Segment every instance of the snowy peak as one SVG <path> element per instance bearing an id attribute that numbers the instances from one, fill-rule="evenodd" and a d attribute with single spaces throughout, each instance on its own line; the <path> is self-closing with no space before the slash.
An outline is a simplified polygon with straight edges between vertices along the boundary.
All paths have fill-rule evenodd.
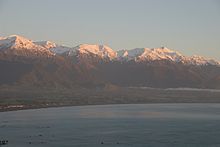
<path id="1" fill-rule="evenodd" d="M 179 53 L 175 51 L 169 49 L 165 47 L 160 47 L 162 48 L 151 48 L 153 49 L 145 48 L 138 48 L 130 50 L 122 50 L 117 52 L 119 58 L 126 58 L 128 60 L 145 61 L 163 60 L 167 60 L 176 61 L 178 62 L 183 56 Z"/>
<path id="2" fill-rule="evenodd" d="M 31 40 L 28 39 L 21 36 L 16 35 L 12 35 L 8 37 L 2 37 L 0 41 L 0 51 L 4 51 L 5 53 L 12 54 L 19 56 L 45 56 L 50 57 L 48 56 L 53 56 L 54 54 L 46 48 L 37 44 L 36 44 Z"/>
<path id="3" fill-rule="evenodd" d="M 196 56 L 188 57 L 183 55 L 178 52 L 171 49 L 164 47 L 160 47 L 162 48 L 151 48 L 153 49 L 145 48 L 137 48 L 130 50 L 121 50 L 117 52 L 118 58 L 120 60 L 133 60 L 137 62 L 146 61 L 153 61 L 166 60 L 174 62 L 186 64 L 191 65 L 220 65 L 220 63 L 219 62 L 212 59 L 208 59 L 201 56 Z"/>
<path id="4" fill-rule="evenodd" d="M 188 62 L 189 60 L 190 64 L 197 65 L 220 65 L 220 63 L 219 62 L 212 59 L 209 59 L 201 56 L 195 55 L 193 56 L 188 58 Z"/>
<path id="5" fill-rule="evenodd" d="M 36 48 L 43 49 L 43 48 L 35 44 L 30 40 L 20 36 L 16 35 L 11 35 L 11 36 L 3 38 L 0 40 L 0 44 L 1 48 L 5 48 L 18 49 L 34 49 Z"/>
<path id="6" fill-rule="evenodd" d="M 9 52 L 18 55 L 26 56 L 29 55 L 47 55 L 45 56 L 63 55 L 81 57 L 88 57 L 104 59 L 117 61 L 124 62 L 132 60 L 136 62 L 149 61 L 153 61 L 166 60 L 178 63 L 181 63 L 189 65 L 220 65 L 220 63 L 212 59 L 208 59 L 200 56 L 195 56 L 189 57 L 182 55 L 178 52 L 173 50 L 166 47 L 154 48 L 137 48 L 130 50 L 123 50 L 115 51 L 109 47 L 105 45 L 82 44 L 73 48 L 68 47 L 56 44 L 50 41 L 43 41 L 33 42 L 32 40 L 16 35 L 12 35 L 8 37 L 0 37 L 0 52 L 9 53 Z"/>
<path id="7" fill-rule="evenodd" d="M 117 53 L 114 50 L 107 46 L 103 45 L 94 45 L 86 44 L 82 44 L 78 46 L 73 48 L 74 49 L 69 52 L 69 56 L 75 55 L 77 54 L 82 55 L 86 55 L 97 56 L 101 58 L 107 58 L 112 60 L 113 59 L 117 57 Z"/>
<path id="8" fill-rule="evenodd" d="M 145 57 L 149 57 L 152 60 L 168 60 L 176 62 L 179 62 L 183 56 L 179 53 L 170 49 L 169 49 L 165 47 L 160 47 L 162 48 L 155 48 L 148 50 L 150 49 L 145 50 L 145 53 L 142 55 L 145 59 Z"/>
<path id="9" fill-rule="evenodd" d="M 55 54 L 59 54 L 58 55 L 62 54 L 71 50 L 71 48 L 60 45 L 57 45 L 57 44 L 50 41 L 37 41 L 39 42 L 34 42 L 34 43 L 47 49 L 48 49 Z"/>
<path id="10" fill-rule="evenodd" d="M 140 56 L 144 53 L 145 49 L 146 48 L 135 48 L 137 49 L 127 50 L 121 50 L 117 51 L 117 55 L 118 59 L 131 60 L 133 60 Z"/>
<path id="11" fill-rule="evenodd" d="M 37 48 L 38 46 L 34 44 L 31 40 L 25 38 L 17 35 L 11 35 L 11 36 L 1 39 L 0 44 L 0 45 L 3 49 L 4 46 L 8 48 L 11 47 L 9 48 L 20 49 L 30 49 Z"/>
<path id="12" fill-rule="evenodd" d="M 33 42 L 37 45 L 39 45 L 48 49 L 53 48 L 55 48 L 57 45 L 55 43 L 48 41 L 41 41 L 37 42 Z"/>

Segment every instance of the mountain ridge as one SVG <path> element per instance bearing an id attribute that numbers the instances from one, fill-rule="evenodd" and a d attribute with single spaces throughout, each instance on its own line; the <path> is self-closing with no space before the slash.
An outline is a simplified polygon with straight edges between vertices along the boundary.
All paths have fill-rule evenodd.
<path id="1" fill-rule="evenodd" d="M 51 87 L 107 87 L 104 85 L 113 85 L 121 87 L 143 87 L 166 88 L 178 88 L 182 87 L 193 88 L 203 88 L 220 89 L 220 66 L 219 62 L 214 60 L 205 58 L 200 56 L 196 56 L 188 57 L 165 47 L 157 48 L 138 48 L 131 50 L 125 50 L 115 51 L 109 47 L 104 45 L 100 45 L 82 44 L 75 47 L 68 47 L 56 44 L 50 41 L 34 41 L 13 35 L 8 37 L 0 37 L 0 68 L 3 72 L 0 72 L 0 85 L 4 84 L 8 85 L 14 84 L 19 86 L 24 85 L 30 86 Z"/>
<path id="2" fill-rule="evenodd" d="M 133 60 L 139 62 L 144 61 L 167 60 L 175 62 L 180 62 L 184 64 L 201 65 L 220 65 L 220 62 L 213 59 L 206 58 L 201 56 L 194 55 L 189 57 L 181 54 L 178 52 L 165 47 L 157 48 L 138 48 L 127 50 L 128 49 L 120 50 L 116 51 L 105 45 L 87 44 L 81 44 L 75 47 L 68 47 L 60 45 L 57 45 L 57 44 L 50 41 L 33 41 L 17 35 L 12 35 L 8 37 L 1 37 L 0 40 L 0 49 L 4 48 L 31 49 L 48 51 L 48 53 L 61 55 L 62 54 L 68 54 L 68 56 L 72 56 L 78 54 L 83 54 L 95 56 L 98 56 L 102 58 L 108 58 L 109 60 L 113 60 L 126 61 Z"/>

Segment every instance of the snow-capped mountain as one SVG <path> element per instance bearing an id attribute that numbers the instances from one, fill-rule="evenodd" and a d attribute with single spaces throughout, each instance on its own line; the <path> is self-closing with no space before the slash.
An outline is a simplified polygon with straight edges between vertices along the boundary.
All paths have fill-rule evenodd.
<path id="1" fill-rule="evenodd" d="M 92 45 L 86 44 L 82 44 L 78 46 L 73 48 L 73 49 L 69 51 L 68 56 L 80 55 L 84 55 L 89 56 L 98 57 L 100 58 L 113 60 L 114 59 L 118 56 L 117 55 L 116 51 L 115 51 L 109 47 L 104 45 Z"/>
<path id="2" fill-rule="evenodd" d="M 129 50 L 122 50 L 116 51 L 105 45 L 98 45 L 82 44 L 72 48 L 59 45 L 50 41 L 40 41 L 36 42 L 17 35 L 13 35 L 8 37 L 0 37 L 0 69 L 4 72 L 0 72 L 0 84 L 23 84 L 45 86 L 63 86 L 67 87 L 76 86 L 87 86 L 102 85 L 108 83 L 115 85 L 128 87 L 133 86 L 169 88 L 176 87 L 207 88 L 220 88 L 220 63 L 214 60 L 205 58 L 200 56 L 194 56 L 190 57 L 183 55 L 178 52 L 165 47 L 157 48 L 137 48 Z"/>
<path id="3" fill-rule="evenodd" d="M 41 46 L 36 44 L 31 40 L 25 38 L 17 35 L 12 35 L 8 37 L 2 37 L 0 41 L 0 51 L 5 53 L 8 54 L 13 54 L 19 56 L 47 56 L 47 57 L 55 55 L 52 52 L 45 48 Z"/>
<path id="4" fill-rule="evenodd" d="M 50 41 L 36 41 L 38 42 L 34 42 L 34 44 L 39 45 L 43 47 L 48 49 L 53 48 L 55 48 L 57 45 L 54 43 Z"/>
<path id="5" fill-rule="evenodd" d="M 57 44 L 50 41 L 37 41 L 39 42 L 34 42 L 34 44 L 41 46 L 47 49 L 48 49 L 55 54 L 56 54 L 60 55 L 71 50 L 72 50 L 72 48 L 60 45 Z"/>
<path id="6" fill-rule="evenodd" d="M 41 47 L 36 45 L 30 40 L 20 36 L 16 35 L 12 35 L 8 37 L 4 37 L 6 38 L 2 37 L 0 40 L 0 45 L 1 49 L 13 48 L 14 49 L 34 49 L 38 48 L 39 50 L 42 49 Z"/>
<path id="7" fill-rule="evenodd" d="M 59 45 L 50 41 L 41 41 L 33 42 L 32 40 L 16 35 L 12 35 L 8 37 L 0 37 L 0 51 L 7 52 L 12 52 L 17 55 L 30 55 L 31 53 L 36 55 L 41 54 L 48 56 L 59 55 L 65 54 L 68 56 L 74 56 L 79 57 L 83 56 L 90 57 L 98 57 L 101 59 L 105 59 L 117 61 L 123 61 L 123 62 L 132 60 L 136 62 L 157 61 L 164 60 L 191 65 L 220 65 L 219 62 L 212 59 L 208 59 L 201 56 L 194 56 L 188 57 L 183 55 L 176 51 L 169 49 L 165 47 L 148 49 L 150 48 L 137 48 L 129 50 L 123 50 L 115 51 L 109 47 L 105 45 L 100 45 L 82 44 L 73 48 Z"/>
<path id="8" fill-rule="evenodd" d="M 201 56 L 200 56 L 195 55 L 187 58 L 188 60 L 186 62 L 188 61 L 189 63 L 187 64 L 198 65 L 220 65 L 220 62 L 216 61 L 212 59 L 205 58 Z"/>
<path id="9" fill-rule="evenodd" d="M 177 52 L 169 49 L 165 47 L 160 47 L 162 48 L 155 48 L 151 49 L 147 48 L 138 48 L 131 50 L 126 50 L 118 51 L 118 54 L 119 58 L 124 58 L 128 60 L 133 60 L 141 62 L 142 61 L 147 61 L 164 60 L 168 60 L 176 62 L 180 62 L 184 57 L 184 56 Z"/>
<path id="10" fill-rule="evenodd" d="M 120 60 L 134 60 L 138 62 L 147 61 L 155 61 L 166 60 L 178 63 L 181 63 L 191 65 L 220 65 L 220 63 L 217 61 L 200 56 L 194 56 L 196 55 L 189 57 L 185 56 L 176 51 L 169 49 L 165 47 L 160 47 L 162 48 L 151 48 L 153 49 L 145 48 L 138 48 L 130 50 L 119 50 L 117 53 L 119 61 Z"/>

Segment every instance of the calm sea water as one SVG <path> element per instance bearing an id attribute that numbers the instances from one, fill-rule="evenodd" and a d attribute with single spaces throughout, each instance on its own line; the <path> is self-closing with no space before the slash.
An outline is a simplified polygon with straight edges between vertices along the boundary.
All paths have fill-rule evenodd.
<path id="1" fill-rule="evenodd" d="M 0 140 L 5 139 L 9 140 L 9 144 L 4 146 L 6 147 L 72 147 L 76 146 L 83 147 L 153 147 L 208 147 L 220 147 L 220 104 L 136 104 L 132 105 L 117 105 L 95 106 L 83 106 L 56 108 L 52 108 L 32 110 L 27 110 L 7 112 L 0 112 Z"/>

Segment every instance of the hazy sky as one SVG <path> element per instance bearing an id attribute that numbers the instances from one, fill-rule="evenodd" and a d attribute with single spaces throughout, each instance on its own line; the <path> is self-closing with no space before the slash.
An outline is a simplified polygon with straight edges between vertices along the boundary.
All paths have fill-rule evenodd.
<path id="1" fill-rule="evenodd" d="M 121 49 L 130 49 L 138 47 L 155 47 L 166 46 L 187 55 L 191 55 L 196 54 L 214 58 L 220 60 L 220 0 L 0 0 L 0 36 L 7 36 L 12 34 L 16 34 L 24 36 L 33 40 L 50 40 L 64 45 L 73 46 L 84 43 L 99 44 L 106 44 L 116 50 Z"/>

